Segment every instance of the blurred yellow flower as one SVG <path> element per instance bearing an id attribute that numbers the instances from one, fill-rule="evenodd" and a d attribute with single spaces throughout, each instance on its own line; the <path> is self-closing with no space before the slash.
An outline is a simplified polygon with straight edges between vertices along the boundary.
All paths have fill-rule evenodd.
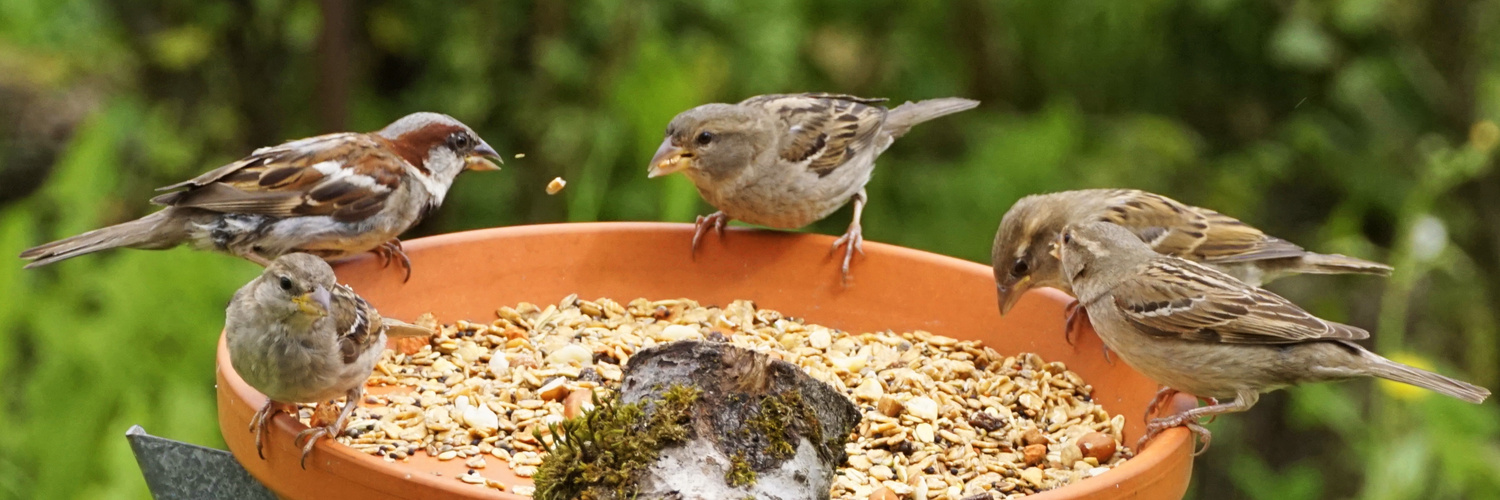
<path id="1" fill-rule="evenodd" d="M 1410 401 L 1418 401 L 1428 396 L 1430 391 L 1415 386 L 1387 380 L 1379 379 L 1377 383 L 1380 390 L 1387 395 L 1395 399 Z M 1409 352 L 1397 352 L 1387 358 L 1391 360 L 1428 371 L 1435 371 L 1433 364 L 1425 358 Z"/>
<path id="2" fill-rule="evenodd" d="M 1500 127 L 1495 122 L 1488 120 L 1483 120 L 1472 125 L 1469 134 L 1469 141 L 1471 146 L 1480 151 L 1487 153 L 1493 150 L 1500 141 Z"/>

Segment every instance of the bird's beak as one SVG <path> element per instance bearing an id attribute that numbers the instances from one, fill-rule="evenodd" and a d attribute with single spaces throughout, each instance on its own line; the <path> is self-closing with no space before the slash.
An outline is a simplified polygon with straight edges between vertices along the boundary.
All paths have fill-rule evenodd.
<path id="1" fill-rule="evenodd" d="M 481 139 L 480 143 L 466 160 L 465 170 L 482 171 L 491 171 L 500 170 L 500 166 L 488 160 L 492 159 L 503 165 L 503 160 L 498 152 Z"/>
<path id="2" fill-rule="evenodd" d="M 1007 285 L 996 283 L 999 308 L 1002 316 L 1008 313 L 1014 306 L 1025 292 L 1031 288 L 1031 276 L 1025 276 L 1011 285 Z"/>
<path id="3" fill-rule="evenodd" d="M 318 316 L 326 316 L 331 306 L 331 293 L 321 285 L 317 285 L 314 290 L 293 299 L 301 311 L 307 314 Z"/>
<path id="4" fill-rule="evenodd" d="M 1049 254 L 1051 257 L 1060 261 L 1062 260 L 1061 254 L 1061 250 L 1063 245 L 1061 236 L 1049 245 Z"/>
<path id="5" fill-rule="evenodd" d="M 654 178 L 677 172 L 691 166 L 693 154 L 674 144 L 672 137 L 666 137 L 651 160 L 650 167 L 648 171 L 648 178 Z"/>

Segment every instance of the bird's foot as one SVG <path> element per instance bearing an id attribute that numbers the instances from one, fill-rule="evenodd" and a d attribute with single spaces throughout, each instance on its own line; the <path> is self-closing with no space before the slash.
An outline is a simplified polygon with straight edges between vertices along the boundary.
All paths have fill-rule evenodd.
<path id="1" fill-rule="evenodd" d="M 302 447 L 302 451 L 299 463 L 302 469 L 306 469 L 305 463 L 307 458 L 311 453 L 318 439 L 326 436 L 331 438 L 337 436 L 342 428 L 341 422 L 324 426 L 311 427 L 300 432 L 296 437 L 294 441 L 294 445 Z"/>
<path id="2" fill-rule="evenodd" d="M 717 232 L 719 237 L 723 238 L 725 234 L 725 227 L 731 218 L 722 211 L 719 211 L 706 216 L 698 215 L 695 221 L 695 230 L 692 242 L 692 253 L 695 255 L 702 238 L 708 231 L 713 230 Z"/>
<path id="3" fill-rule="evenodd" d="M 1162 432 L 1175 427 L 1185 427 L 1195 435 L 1195 442 L 1201 442 L 1201 449 L 1195 445 L 1193 455 L 1198 456 L 1206 452 L 1211 442 L 1212 435 L 1210 431 L 1196 420 L 1190 413 L 1182 413 L 1160 418 L 1150 419 L 1148 424 L 1147 431 L 1138 442 L 1136 449 L 1138 453 L 1146 444 Z M 1177 391 L 1164 388 L 1164 391 L 1158 391 L 1159 396 L 1165 391 L 1170 391 L 1173 396 Z M 1214 416 L 1209 414 L 1210 422 Z"/>
<path id="4" fill-rule="evenodd" d="M 1064 330 L 1065 339 L 1069 346 L 1076 347 L 1074 338 L 1074 334 L 1078 327 L 1078 323 L 1080 315 L 1086 315 L 1086 311 L 1082 311 L 1080 302 L 1076 298 L 1064 306 L 1065 320 L 1065 332 Z"/>
<path id="5" fill-rule="evenodd" d="M 253 415 L 249 426 L 249 430 L 255 433 L 255 444 L 258 456 L 264 460 L 263 445 L 263 438 L 269 428 L 269 426 L 276 413 L 285 410 L 289 412 L 295 411 L 295 408 L 268 399 L 264 405 Z"/>
<path id="6" fill-rule="evenodd" d="M 387 268 L 393 263 L 397 263 L 404 271 L 404 277 L 403 282 L 408 282 L 412 271 L 410 259 L 406 253 L 405 253 L 400 240 L 393 238 L 371 251 L 381 258 L 382 262 L 382 268 Z"/>
<path id="7" fill-rule="evenodd" d="M 832 251 L 837 251 L 841 246 L 845 247 L 844 255 L 842 261 L 841 270 L 842 282 L 846 287 L 850 281 L 850 265 L 855 252 L 865 255 L 862 247 L 863 239 L 861 226 L 856 222 L 849 227 L 848 231 L 837 239 L 832 246 Z"/>

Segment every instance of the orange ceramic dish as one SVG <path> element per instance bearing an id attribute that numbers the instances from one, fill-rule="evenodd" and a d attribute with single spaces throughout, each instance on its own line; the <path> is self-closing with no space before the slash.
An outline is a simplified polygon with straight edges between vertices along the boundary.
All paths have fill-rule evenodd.
<path id="1" fill-rule="evenodd" d="M 1061 361 L 1094 386 L 1094 399 L 1127 419 L 1125 444 L 1133 444 L 1145 428 L 1140 418 L 1157 385 L 1120 362 L 1106 363 L 1097 337 L 1083 334 L 1076 348 L 1065 343 L 1062 330 L 1064 294 L 1042 289 L 1026 295 L 1009 316 L 999 317 L 990 267 L 941 255 L 877 243 L 865 244 L 866 256 L 855 259 L 850 287 L 841 286 L 831 236 L 734 229 L 722 240 L 711 234 L 693 259 L 689 253 L 692 225 L 661 223 L 578 223 L 497 228 L 417 239 L 405 244 L 413 265 L 411 281 L 403 284 L 401 271 L 381 268 L 378 259 L 367 256 L 335 266 L 341 279 L 374 304 L 383 315 L 410 320 L 431 311 L 441 322 L 493 320 L 497 307 L 522 302 L 553 303 L 573 292 L 584 298 L 609 297 L 623 302 L 636 298 L 690 298 L 705 304 L 724 304 L 739 298 L 815 323 L 852 332 L 921 329 L 956 338 L 979 340 L 1001 353 L 1035 352 L 1048 361 Z M 218 401 L 220 426 L 229 448 L 251 473 L 278 494 L 289 499 L 363 498 L 368 499 L 476 498 L 519 499 L 523 497 L 456 480 L 466 469 L 462 460 L 440 462 L 420 454 L 406 462 L 389 463 L 324 439 L 317 444 L 304 470 L 298 466 L 299 451 L 290 443 L 303 425 L 279 414 L 266 441 L 264 460 L 257 456 L 247 423 L 265 398 L 234 374 L 221 339 L 218 354 Z M 1190 433 L 1174 428 L 1114 470 L 1074 484 L 1028 497 L 1040 500 L 1083 499 L 1170 499 L 1183 497 L 1192 471 Z M 493 459 L 481 475 L 511 485 L 528 483 L 511 475 L 502 462 Z M 1192 404 L 1185 395 L 1178 403 Z"/>

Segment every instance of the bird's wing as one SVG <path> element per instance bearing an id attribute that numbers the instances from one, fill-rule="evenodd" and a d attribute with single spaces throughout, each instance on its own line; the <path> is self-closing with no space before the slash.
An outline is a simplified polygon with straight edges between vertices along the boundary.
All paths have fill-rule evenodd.
<path id="1" fill-rule="evenodd" d="M 358 221 L 380 212 L 385 199 L 400 186 L 405 161 L 391 151 L 381 138 L 372 134 L 340 133 L 309 138 L 257 150 L 247 157 L 204 174 L 194 179 L 158 189 L 171 192 L 153 198 L 152 203 L 180 207 L 190 207 L 225 213 L 249 213 L 279 216 L 326 215 L 342 222 Z"/>
<path id="2" fill-rule="evenodd" d="M 785 127 L 779 158 L 823 177 L 848 163 L 866 149 L 885 146 L 877 143 L 878 134 L 886 118 L 887 109 L 877 104 L 885 99 L 869 99 L 837 94 L 810 93 L 757 96 L 743 101 L 739 105 L 763 107 L 780 119 Z"/>
<path id="3" fill-rule="evenodd" d="M 1139 272 L 1132 275 L 1113 290 L 1114 303 L 1129 321 L 1154 334 L 1190 340 L 1245 344 L 1278 344 L 1324 339 L 1359 340 L 1369 336 L 1366 330 L 1317 318 L 1289 301 L 1268 291 L 1247 285 L 1226 274 L 1196 263 L 1177 258 L 1163 257 L 1151 261 Z"/>
<path id="4" fill-rule="evenodd" d="M 1187 205 L 1166 197 L 1147 192 L 1130 190 L 1113 199 L 1102 218 L 1130 229 L 1160 253 L 1211 263 L 1241 262 L 1299 256 L 1306 252 L 1302 248 L 1280 239 L 1268 236 L 1256 228 L 1236 219 L 1211 210 Z"/>
<path id="5" fill-rule="evenodd" d="M 346 285 L 337 285 L 331 291 L 332 297 L 330 313 L 334 320 L 341 357 L 345 363 L 353 363 L 364 353 L 380 340 L 380 334 L 384 325 L 383 319 L 375 309 Z"/>

